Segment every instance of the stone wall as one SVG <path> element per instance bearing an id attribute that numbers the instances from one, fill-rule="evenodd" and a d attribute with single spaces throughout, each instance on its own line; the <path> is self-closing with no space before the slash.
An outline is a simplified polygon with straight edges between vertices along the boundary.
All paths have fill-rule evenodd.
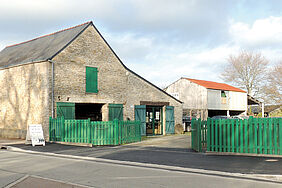
<path id="1" fill-rule="evenodd" d="M 100 103 L 105 104 L 102 109 L 103 122 L 108 120 L 108 110 L 107 106 L 109 103 L 124 104 L 124 119 L 130 118 L 132 121 L 134 118 L 134 105 L 140 105 L 140 101 L 146 101 L 169 102 L 171 106 L 175 106 L 175 116 L 176 124 L 182 124 L 182 104 L 161 91 L 126 69 L 93 27 L 89 26 L 83 33 L 66 48 L 54 58 L 55 66 L 55 102 L 93 103 Z M 86 80 L 85 76 L 86 66 L 94 67 L 98 67 L 98 93 L 85 93 Z"/>
<path id="2" fill-rule="evenodd" d="M 49 92 L 48 85 L 49 79 L 48 75 L 49 71 L 49 62 L 44 62 L 40 63 L 34 63 L 0 70 L 0 86 L 1 90 L 0 95 L 0 137 L 11 138 L 25 138 L 26 134 L 27 126 L 30 124 L 42 124 L 43 126 L 45 136 L 49 135 L 48 134 L 48 117 L 50 116 L 49 111 L 48 104 Z"/>
<path id="3" fill-rule="evenodd" d="M 170 105 L 175 107 L 175 120 L 176 124 L 182 124 L 182 104 L 173 98 L 161 91 L 130 71 L 126 69 L 93 27 L 90 26 L 66 48 L 53 59 L 54 63 L 54 103 L 59 102 L 90 103 L 97 103 L 104 104 L 102 108 L 102 116 L 103 121 L 108 121 L 108 103 L 124 104 L 124 119 L 134 119 L 134 105 L 140 105 L 140 101 L 168 102 Z M 28 124 L 42 124 L 45 137 L 48 140 L 49 127 L 48 120 L 52 113 L 51 82 L 52 76 L 51 67 L 51 63 L 47 62 L 33 63 L 0 70 L 0 86 L 1 90 L 0 95 L 0 137 L 19 138 L 25 138 Z M 86 72 L 85 66 L 98 67 L 98 93 L 85 93 L 86 80 L 85 76 Z M 54 114 L 56 114 L 56 105 L 54 105 L 55 109 Z"/>

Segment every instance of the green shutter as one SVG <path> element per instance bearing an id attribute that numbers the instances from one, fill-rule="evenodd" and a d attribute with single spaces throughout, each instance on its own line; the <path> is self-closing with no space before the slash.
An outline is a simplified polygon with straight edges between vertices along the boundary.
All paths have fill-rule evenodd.
<path id="1" fill-rule="evenodd" d="M 114 119 L 123 120 L 123 105 L 121 104 L 109 104 L 109 121 L 113 121 Z"/>
<path id="2" fill-rule="evenodd" d="M 172 106 L 166 106 L 166 126 L 165 124 L 166 128 L 166 134 L 174 134 L 175 130 L 174 132 L 175 128 L 174 113 L 174 107 Z"/>
<path id="3" fill-rule="evenodd" d="M 141 135 L 146 135 L 146 105 L 135 105 L 135 120 L 137 121 L 141 121 Z"/>
<path id="4" fill-rule="evenodd" d="M 57 117 L 62 117 L 62 116 L 66 119 L 75 119 L 75 103 L 70 103 L 58 102 L 56 103 L 57 105 Z"/>
<path id="5" fill-rule="evenodd" d="M 93 67 L 86 67 L 86 92 L 93 93 L 98 93 L 98 72 L 97 68 Z"/>

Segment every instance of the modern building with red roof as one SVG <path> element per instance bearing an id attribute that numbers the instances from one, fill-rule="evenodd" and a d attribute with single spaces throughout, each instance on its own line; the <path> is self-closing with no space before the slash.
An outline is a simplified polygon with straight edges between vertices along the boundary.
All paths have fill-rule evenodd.
<path id="1" fill-rule="evenodd" d="M 204 119 L 218 115 L 222 115 L 229 116 L 238 115 L 242 113 L 246 113 L 247 109 L 247 94 L 244 90 L 228 85 L 228 84 L 209 81 L 186 78 L 183 77 L 178 80 L 167 87 L 165 91 L 176 97 L 180 100 L 184 102 L 183 107 L 183 115 L 186 116 L 199 117 Z"/>

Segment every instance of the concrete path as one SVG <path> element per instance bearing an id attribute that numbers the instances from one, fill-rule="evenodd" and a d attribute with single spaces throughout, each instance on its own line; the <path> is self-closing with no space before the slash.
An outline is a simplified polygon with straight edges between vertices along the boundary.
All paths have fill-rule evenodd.
<path id="1" fill-rule="evenodd" d="M 182 134 L 180 135 L 176 135 L 160 136 L 148 137 L 149 139 L 144 141 L 131 144 L 130 145 L 140 146 L 145 147 L 155 147 L 172 148 L 191 149 L 191 136 L 187 134 Z"/>
<path id="2" fill-rule="evenodd" d="M 25 140 L 19 139 L 5 139 L 1 138 L 0 141 L 0 148 L 3 147 L 10 145 L 19 144 L 24 144 L 25 142 Z"/>

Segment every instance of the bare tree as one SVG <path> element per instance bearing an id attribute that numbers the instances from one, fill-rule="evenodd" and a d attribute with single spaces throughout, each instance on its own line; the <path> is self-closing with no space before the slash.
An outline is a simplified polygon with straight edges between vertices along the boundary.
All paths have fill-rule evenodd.
<path id="1" fill-rule="evenodd" d="M 247 93 L 253 96 L 256 96 L 261 89 L 263 84 L 262 84 L 265 80 L 265 74 L 267 70 L 268 66 L 268 60 L 265 59 L 260 53 L 256 53 L 245 51 L 241 51 L 238 56 L 230 55 L 228 59 L 228 63 L 224 68 L 222 74 L 221 72 L 221 77 L 224 81 L 229 82 L 236 86 L 241 88 L 247 90 Z"/>
<path id="2" fill-rule="evenodd" d="M 282 94 L 282 62 L 278 62 L 273 68 L 272 67 L 268 73 L 267 77 L 267 81 L 264 87 L 264 91 L 265 97 L 264 95 L 265 100 L 267 103 L 276 104 L 281 104 Z"/>

